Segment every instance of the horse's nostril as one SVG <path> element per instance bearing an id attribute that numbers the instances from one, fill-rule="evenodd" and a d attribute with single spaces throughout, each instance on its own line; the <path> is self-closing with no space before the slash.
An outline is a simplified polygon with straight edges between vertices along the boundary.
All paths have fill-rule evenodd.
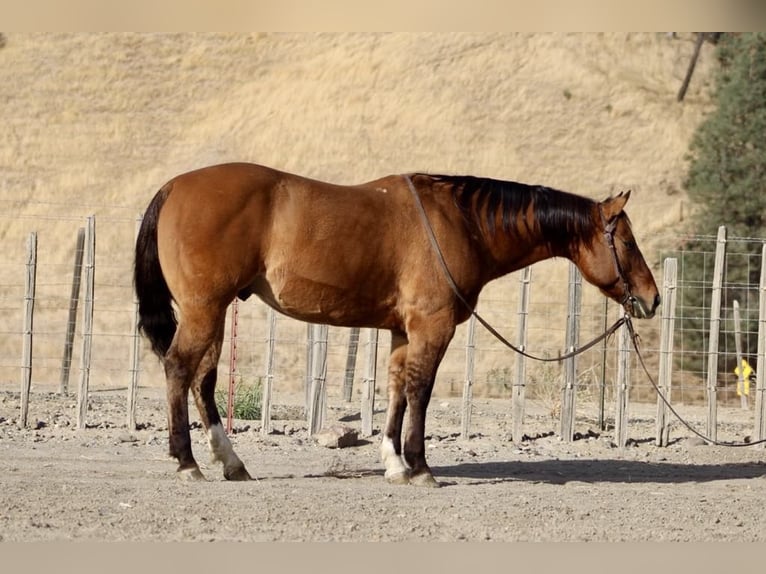
<path id="1" fill-rule="evenodd" d="M 659 294 L 659 293 L 654 297 L 653 309 L 656 309 L 661 303 L 661 298 Z"/>

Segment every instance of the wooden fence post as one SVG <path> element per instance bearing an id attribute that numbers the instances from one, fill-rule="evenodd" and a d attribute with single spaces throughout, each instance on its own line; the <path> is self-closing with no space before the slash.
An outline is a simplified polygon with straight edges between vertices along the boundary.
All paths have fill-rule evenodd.
<path id="1" fill-rule="evenodd" d="M 77 407 L 77 429 L 85 429 L 88 404 L 88 391 L 91 360 L 93 325 L 94 297 L 95 269 L 95 247 L 96 243 L 95 230 L 95 216 L 91 215 L 87 220 L 85 250 L 85 292 L 83 310 L 83 342 L 81 360 L 81 376 L 78 390 Z"/>
<path id="2" fill-rule="evenodd" d="M 136 419 L 136 407 L 139 378 L 140 348 L 140 334 L 138 329 L 139 315 L 139 302 L 134 288 L 133 290 L 134 318 L 132 328 L 132 342 L 130 359 L 131 363 L 130 371 L 131 375 L 127 398 L 127 426 L 129 430 L 135 430 L 137 422 Z M 135 238 L 137 239 L 142 220 L 141 215 L 136 219 Z"/>
<path id="3" fill-rule="evenodd" d="M 273 308 L 269 307 L 268 314 L 269 325 L 268 346 L 266 368 L 266 375 L 262 390 L 261 421 L 261 435 L 268 435 L 271 431 L 271 409 L 274 365 L 275 357 L 276 327 L 276 313 Z"/>
<path id="4" fill-rule="evenodd" d="M 76 243 L 74 266 L 68 318 L 65 339 L 64 354 L 62 359 L 62 363 L 59 388 L 59 393 L 67 396 L 70 373 L 74 339 L 76 329 L 77 313 L 82 273 L 82 266 L 85 235 L 85 228 L 81 227 L 78 232 Z"/>
<path id="5" fill-rule="evenodd" d="M 733 300 L 734 337 L 735 339 L 736 361 L 738 371 L 737 392 L 740 396 L 742 409 L 749 409 L 749 403 L 748 396 L 745 391 L 745 385 L 744 370 L 742 362 L 741 323 L 740 308 L 738 300 Z"/>
<path id="6" fill-rule="evenodd" d="M 349 332 L 349 336 L 348 351 L 345 372 L 343 390 L 343 397 L 346 402 L 350 402 L 352 397 L 353 387 L 353 382 L 356 364 L 360 331 L 359 327 L 352 327 Z"/>
<path id="7" fill-rule="evenodd" d="M 756 369 L 755 400 L 755 420 L 753 436 L 755 440 L 766 440 L 766 244 L 762 249 L 761 268 L 759 288 L 759 312 Z M 762 444 L 760 448 L 766 448 L 766 444 Z"/>
<path id="8" fill-rule="evenodd" d="M 710 315 L 707 380 L 707 396 L 708 402 L 707 435 L 712 441 L 717 441 L 717 393 L 718 355 L 722 288 L 726 247 L 726 227 L 721 225 L 718 229 L 712 289 Z"/>
<path id="9" fill-rule="evenodd" d="M 315 434 L 323 427 L 325 415 L 326 393 L 327 353 L 328 331 L 328 325 L 315 325 L 314 346 L 312 353 L 313 364 L 312 365 L 312 381 L 310 397 L 310 406 L 308 420 L 309 431 L 311 435 Z"/>
<path id="10" fill-rule="evenodd" d="M 670 402 L 672 389 L 672 366 L 676 304 L 677 294 L 676 286 L 677 282 L 677 258 L 666 258 L 664 264 L 662 305 L 658 385 L 665 398 Z M 662 399 L 658 396 L 657 407 L 656 434 L 656 446 L 668 446 L 670 425 L 669 417 L 670 413 L 668 407 Z"/>
<path id="11" fill-rule="evenodd" d="M 620 449 L 627 445 L 629 391 L 630 389 L 630 351 L 631 344 L 629 331 L 627 325 L 623 324 L 619 330 L 618 341 L 618 358 L 616 403 L 615 426 L 615 442 Z"/>
<path id="12" fill-rule="evenodd" d="M 574 437 L 574 430 L 576 403 L 577 371 L 577 355 L 564 360 L 565 377 L 562 398 L 560 433 L 562 441 L 571 442 Z M 574 264 L 570 262 L 569 273 L 569 286 L 568 309 L 566 337 L 566 354 L 575 351 L 579 342 L 579 320 L 581 309 L 581 293 L 582 277 L 580 271 Z"/>
<path id="13" fill-rule="evenodd" d="M 512 389 L 512 441 L 519 446 L 523 441 L 523 424 L 525 408 L 526 364 L 526 358 L 522 355 L 516 354 L 516 377 Z M 532 266 L 526 266 L 523 271 L 520 280 L 520 296 L 518 316 L 518 335 L 517 344 L 520 350 L 526 351 L 527 341 L 527 323 L 530 295 Z"/>
<path id="14" fill-rule="evenodd" d="M 374 404 L 377 364 L 377 350 L 379 333 L 377 329 L 369 329 L 365 369 L 365 374 L 363 382 L 361 413 L 361 436 L 372 436 L 373 432 L 373 424 Z"/>
<path id="15" fill-rule="evenodd" d="M 23 329 L 23 347 L 21 389 L 21 410 L 20 423 L 22 427 L 26 427 L 28 423 L 28 410 L 31 387 L 34 312 L 36 285 L 37 250 L 37 232 L 31 232 L 28 237 L 26 259 L 25 294 L 25 311 Z"/>
<path id="16" fill-rule="evenodd" d="M 463 390 L 462 405 L 461 428 L 461 438 L 465 440 L 469 439 L 470 435 L 470 428 L 472 404 L 472 389 L 474 377 L 475 363 L 475 342 L 476 316 L 472 314 L 467 327 L 466 357 L 465 370 L 465 380 Z"/>

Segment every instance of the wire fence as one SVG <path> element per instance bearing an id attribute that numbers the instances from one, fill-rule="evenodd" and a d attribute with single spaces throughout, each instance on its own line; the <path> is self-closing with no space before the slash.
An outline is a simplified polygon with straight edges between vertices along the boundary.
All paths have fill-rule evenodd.
<path id="1" fill-rule="evenodd" d="M 33 390 L 57 392 L 71 389 L 82 367 L 83 352 L 82 309 L 70 318 L 79 230 L 85 226 L 86 217 L 76 214 L 81 207 L 41 203 L 39 215 L 16 217 L 11 209 L 0 215 L 0 309 L 5 320 L 0 328 L 0 382 L 8 389 L 18 384 L 22 371 L 25 288 L 25 248 L 29 232 L 37 231 L 38 247 L 31 382 Z M 133 249 L 138 219 L 127 209 L 103 206 L 96 217 L 95 277 L 90 382 L 92 390 L 128 388 L 135 368 L 131 351 L 134 339 L 135 311 L 132 283 Z M 700 292 L 698 297 L 679 297 L 674 343 L 673 400 L 685 404 L 701 404 L 705 399 L 710 297 L 704 286 L 710 283 L 714 265 L 716 237 L 666 237 L 658 253 L 644 253 L 655 264 L 671 256 L 678 260 L 678 293 Z M 724 292 L 718 372 L 718 400 L 725 405 L 738 405 L 740 400 L 734 368 L 737 364 L 731 303 L 736 295 L 745 320 L 742 334 L 744 357 L 755 370 L 759 367 L 752 352 L 757 344 L 758 280 L 761 264 L 759 250 L 764 238 L 730 238 L 723 282 Z M 555 357 L 565 352 L 569 262 L 551 259 L 532 266 L 525 349 L 542 356 Z M 275 322 L 272 400 L 277 403 L 305 390 L 309 379 L 307 326 L 278 314 Z M 479 326 L 471 346 L 474 354 L 473 397 L 512 397 L 519 357 Z M 262 380 L 266 374 L 270 332 L 266 305 L 254 298 L 239 305 L 236 379 L 240 384 Z M 583 353 L 577 360 L 576 387 L 580 402 L 597 405 L 601 418 L 613 402 L 618 366 L 617 341 L 609 340 Z M 478 311 L 511 341 L 519 341 L 520 304 L 523 284 L 520 271 L 489 284 L 480 297 Z M 560 406 L 565 373 L 563 363 L 527 363 L 525 373 L 526 397 L 540 401 L 554 413 Z M 467 323 L 459 326 L 438 373 L 434 396 L 461 396 L 466 378 Z M 584 283 L 579 319 L 581 343 L 597 337 L 623 313 L 618 305 L 608 301 L 593 287 Z M 340 398 L 347 375 L 350 329 L 328 329 L 326 387 L 328 395 Z M 137 358 L 138 385 L 143 387 L 164 385 L 164 375 L 159 363 L 142 339 Z M 650 372 L 658 372 L 660 325 L 656 320 L 635 322 Z M 632 356 L 630 395 L 631 401 L 656 401 L 653 387 Z M 376 363 L 378 378 L 376 393 L 384 398 L 389 335 L 380 333 Z M 353 369 L 353 401 L 362 397 L 364 335 Z M 228 323 L 219 372 L 219 386 L 230 377 L 231 328 Z M 67 332 L 74 331 L 69 382 L 64 381 Z M 702 279 L 692 273 L 692 268 L 703 268 Z M 660 285 L 661 271 L 655 274 Z"/>
<path id="2" fill-rule="evenodd" d="M 678 289 L 680 294 L 676 315 L 674 350 L 675 360 L 674 385 L 678 386 L 673 398 L 690 403 L 703 400 L 708 367 L 711 307 L 713 294 L 711 287 L 714 278 L 716 247 L 719 239 L 715 236 L 674 237 L 674 248 L 661 251 L 660 258 L 673 257 L 678 260 Z M 759 279 L 762 263 L 761 251 L 766 239 L 730 237 L 725 239 L 725 255 L 722 270 L 720 333 L 718 344 L 718 360 L 716 376 L 719 400 L 726 404 L 735 404 L 740 401 L 740 393 L 744 390 L 737 387 L 737 337 L 740 341 L 742 357 L 754 371 L 758 368 L 756 355 L 758 332 Z M 742 319 L 739 331 L 735 322 L 734 306 L 738 306 Z"/>

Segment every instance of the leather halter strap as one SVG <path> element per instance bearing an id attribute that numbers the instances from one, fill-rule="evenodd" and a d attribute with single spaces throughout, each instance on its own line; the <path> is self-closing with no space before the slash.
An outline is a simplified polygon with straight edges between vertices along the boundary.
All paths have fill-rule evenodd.
<path id="1" fill-rule="evenodd" d="M 609 221 L 607 221 L 604 215 L 602 206 L 599 204 L 598 208 L 603 227 L 603 233 L 612 255 L 615 269 L 618 277 L 616 281 L 621 281 L 623 285 L 624 296 L 619 303 L 624 306 L 629 302 L 632 307 L 635 303 L 635 299 L 632 294 L 629 283 L 627 280 L 618 256 L 615 243 L 615 235 L 618 218 L 616 217 Z"/>

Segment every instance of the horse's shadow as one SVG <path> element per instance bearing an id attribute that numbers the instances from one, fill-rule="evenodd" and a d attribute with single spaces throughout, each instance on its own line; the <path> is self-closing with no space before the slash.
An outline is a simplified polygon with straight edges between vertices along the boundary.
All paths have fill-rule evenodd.
<path id="1" fill-rule="evenodd" d="M 722 480 L 743 479 L 766 477 L 766 463 L 760 462 L 747 463 L 701 464 L 657 463 L 641 461 L 619 460 L 578 459 L 572 460 L 514 461 L 463 463 L 452 465 L 431 467 L 437 479 L 447 479 L 447 485 L 450 479 L 473 479 L 479 482 L 537 482 L 551 484 L 565 484 L 571 482 L 600 483 L 665 483 L 710 482 Z"/>

